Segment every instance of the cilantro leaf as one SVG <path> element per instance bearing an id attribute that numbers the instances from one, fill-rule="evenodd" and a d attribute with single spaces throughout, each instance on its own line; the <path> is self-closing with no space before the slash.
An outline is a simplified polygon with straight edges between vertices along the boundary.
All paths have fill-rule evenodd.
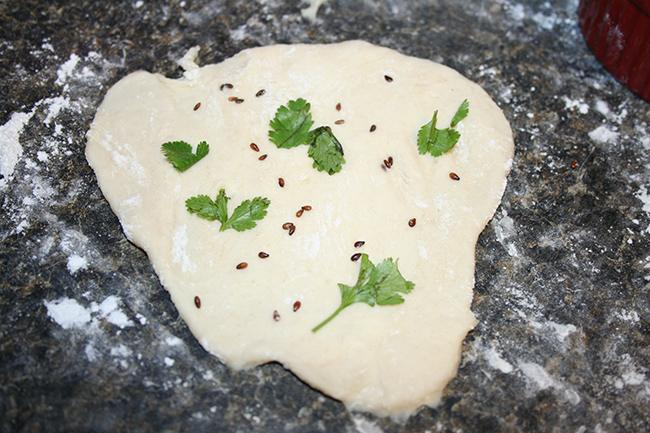
<path id="1" fill-rule="evenodd" d="M 256 223 L 254 221 L 263 219 L 267 213 L 266 208 L 269 206 L 270 202 L 267 198 L 257 197 L 252 200 L 246 200 L 239 205 L 233 212 L 233 213 L 221 226 L 220 231 L 223 231 L 229 228 L 232 228 L 240 232 L 255 227 Z"/>
<path id="2" fill-rule="evenodd" d="M 437 120 L 438 110 L 435 111 L 431 121 L 420 128 L 417 142 L 419 153 L 424 154 L 429 153 L 434 156 L 439 156 L 451 150 L 457 143 L 460 137 L 460 133 L 453 128 L 468 115 L 469 109 L 469 104 L 467 100 L 464 100 L 459 107 L 452 120 L 449 128 L 443 129 L 437 129 Z"/>
<path id="3" fill-rule="evenodd" d="M 276 113 L 275 117 L 270 123 L 269 139 L 279 148 L 290 148 L 298 146 L 305 143 L 309 137 L 309 130 L 314 123 L 311 119 L 310 108 L 310 104 L 302 98 L 288 102 L 287 106 L 280 106 Z"/>
<path id="4" fill-rule="evenodd" d="M 340 143 L 333 134 L 330 127 L 324 126 L 318 128 L 312 132 L 310 139 L 308 155 L 314 160 L 313 167 L 321 171 L 325 171 L 331 175 L 340 171 L 345 162 L 343 149 Z"/>
<path id="5" fill-rule="evenodd" d="M 196 214 L 200 217 L 206 219 L 210 221 L 214 221 L 217 217 L 217 207 L 215 203 L 211 198 L 206 195 L 197 195 L 199 196 L 192 197 L 186 200 L 186 207 L 188 211 L 193 214 Z"/>
<path id="6" fill-rule="evenodd" d="M 362 254 L 359 274 L 355 286 L 350 286 L 343 284 L 338 284 L 341 292 L 341 303 L 337 310 L 321 323 L 312 329 L 312 332 L 316 332 L 328 323 L 344 309 L 358 302 L 363 302 L 372 307 L 376 305 L 396 305 L 404 302 L 404 298 L 399 293 L 409 294 L 414 287 L 414 283 L 404 279 L 397 267 L 397 262 L 389 257 L 376 266 L 370 261 L 367 254 Z"/>
<path id="7" fill-rule="evenodd" d="M 208 154 L 209 150 L 209 145 L 204 141 L 198 144 L 195 154 L 192 151 L 192 147 L 187 142 L 181 141 L 165 142 L 161 147 L 165 157 L 175 168 L 182 172 L 189 168 Z"/>
<path id="8" fill-rule="evenodd" d="M 467 99 L 465 99 L 460 105 L 451 122 L 450 127 L 453 128 L 468 115 L 469 109 L 469 104 Z"/>
<path id="9" fill-rule="evenodd" d="M 225 195 L 225 190 L 221 189 L 215 201 L 205 195 L 201 195 L 190 198 L 186 200 L 186 207 L 189 212 L 210 221 L 218 220 L 221 224 L 220 231 L 232 228 L 239 232 L 254 228 L 256 225 L 255 221 L 263 219 L 266 215 L 270 200 L 266 198 L 258 197 L 251 200 L 245 200 L 234 210 L 232 215 L 228 218 L 227 204 L 230 198 Z"/>

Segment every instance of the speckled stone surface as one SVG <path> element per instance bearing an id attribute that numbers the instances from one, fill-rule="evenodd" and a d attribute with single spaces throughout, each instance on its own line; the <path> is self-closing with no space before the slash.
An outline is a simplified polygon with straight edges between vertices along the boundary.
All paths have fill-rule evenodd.
<path id="1" fill-rule="evenodd" d="M 514 0 L 326 1 L 314 22 L 302 18 L 300 1 L 27 1 L 0 2 L 0 169 L 0 432 L 42 432 L 129 431 L 176 432 L 629 432 L 650 430 L 650 105 L 627 90 L 605 71 L 585 45 L 577 24 L 577 0 Z M 514 166 L 502 204 L 478 241 L 474 311 L 480 323 L 464 342 L 459 375 L 449 384 L 439 408 L 423 408 L 404 423 L 346 411 L 341 404 L 308 387 L 276 363 L 242 372 L 234 372 L 203 351 L 181 320 L 143 252 L 126 240 L 84 157 L 85 134 L 108 87 L 139 68 L 177 78 L 181 72 L 176 62 L 191 46 L 201 45 L 200 65 L 218 62 L 245 48 L 276 43 L 331 42 L 360 39 L 449 65 L 483 86 L 504 111 L 513 128 L 516 144 Z"/>

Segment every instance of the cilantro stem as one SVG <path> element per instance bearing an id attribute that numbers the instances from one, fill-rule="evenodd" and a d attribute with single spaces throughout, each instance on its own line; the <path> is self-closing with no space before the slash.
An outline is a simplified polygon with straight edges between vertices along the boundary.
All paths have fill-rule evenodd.
<path id="1" fill-rule="evenodd" d="M 350 305 L 341 304 L 337 310 L 331 315 L 326 319 L 318 325 L 312 329 L 312 332 L 316 332 L 328 323 L 333 319 L 344 309 Z"/>

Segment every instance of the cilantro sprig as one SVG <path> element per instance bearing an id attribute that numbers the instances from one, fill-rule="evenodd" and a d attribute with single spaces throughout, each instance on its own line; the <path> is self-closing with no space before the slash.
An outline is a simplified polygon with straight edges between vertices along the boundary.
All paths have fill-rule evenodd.
<path id="1" fill-rule="evenodd" d="M 396 305 L 404 302 L 404 298 L 399 293 L 409 294 L 414 287 L 414 283 L 404 279 L 398 269 L 396 260 L 388 258 L 375 266 L 369 259 L 367 254 L 362 254 L 360 261 L 361 263 L 357 283 L 353 286 L 338 283 L 341 293 L 341 303 L 337 310 L 321 323 L 312 329 L 314 333 L 327 324 L 343 310 L 353 304 L 363 302 L 372 307 L 376 304 L 381 306 L 386 305 Z"/>
<path id="2" fill-rule="evenodd" d="M 330 127 L 324 126 L 311 130 L 313 123 L 310 111 L 310 104 L 305 100 L 301 98 L 295 100 L 290 100 L 287 105 L 279 106 L 274 119 L 270 121 L 269 139 L 279 148 L 293 148 L 304 144 L 309 146 L 308 156 L 314 160 L 313 167 L 320 171 L 324 171 L 331 175 L 340 171 L 345 162 L 343 148 L 332 132 Z"/>
<path id="3" fill-rule="evenodd" d="M 421 127 L 418 133 L 418 148 L 420 154 L 424 154 L 429 153 L 435 157 L 447 152 L 451 150 L 456 144 L 460 137 L 460 133 L 454 129 L 468 114 L 469 104 L 466 98 L 461 104 L 451 121 L 450 127 L 443 129 L 436 129 L 438 110 L 434 112 L 432 120 L 428 123 Z"/>
<path id="4" fill-rule="evenodd" d="M 228 215 L 227 204 L 230 198 L 226 196 L 224 189 L 221 189 L 215 200 L 206 195 L 200 195 L 186 199 L 186 207 L 189 212 L 207 220 L 212 221 L 216 220 L 221 223 L 220 232 L 230 228 L 239 232 L 254 228 L 256 225 L 256 221 L 262 220 L 266 215 L 270 200 L 262 197 L 256 197 L 251 200 L 245 200 L 235 209 L 230 217 Z"/>
<path id="5" fill-rule="evenodd" d="M 192 151 L 192 146 L 184 141 L 174 141 L 162 144 L 162 151 L 169 162 L 177 169 L 182 172 L 183 172 L 207 155 L 209 151 L 209 145 L 204 141 L 198 144 L 195 154 Z"/>

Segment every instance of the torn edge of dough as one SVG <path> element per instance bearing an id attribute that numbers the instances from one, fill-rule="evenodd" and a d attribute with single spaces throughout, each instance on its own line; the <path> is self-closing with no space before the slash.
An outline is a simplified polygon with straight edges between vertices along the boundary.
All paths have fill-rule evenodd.
<path id="1" fill-rule="evenodd" d="M 319 7 L 327 0 L 305 0 L 310 5 L 306 8 L 301 10 L 302 17 L 312 22 L 316 21 L 316 17 Z"/>
<path id="2" fill-rule="evenodd" d="M 189 81 L 194 81 L 198 78 L 200 69 L 199 66 L 196 62 L 197 57 L 200 50 L 200 46 L 194 46 L 188 50 L 186 54 L 180 59 L 177 62 L 184 71 L 184 77 Z"/>

